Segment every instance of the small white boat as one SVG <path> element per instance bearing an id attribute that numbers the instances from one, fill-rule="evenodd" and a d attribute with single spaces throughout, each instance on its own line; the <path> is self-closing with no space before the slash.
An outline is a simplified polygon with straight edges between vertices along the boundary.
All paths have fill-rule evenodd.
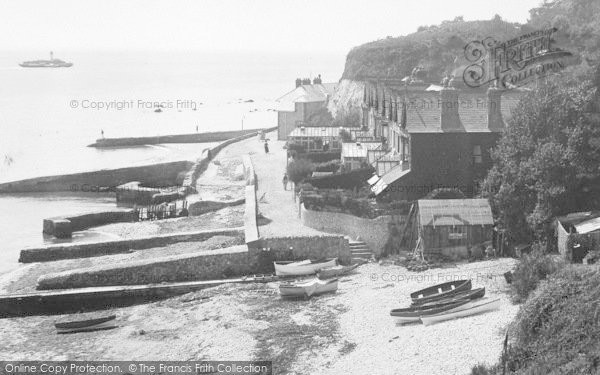
<path id="1" fill-rule="evenodd" d="M 421 320 L 425 326 L 431 325 L 439 322 L 474 315 L 497 309 L 501 306 L 500 298 L 490 299 L 485 298 L 476 300 L 439 314 L 426 316 L 421 316 Z"/>
<path id="2" fill-rule="evenodd" d="M 306 260 L 295 262 L 274 262 L 275 272 L 277 276 L 296 276 L 311 275 L 316 273 L 325 268 L 337 266 L 337 258 L 328 258 L 330 259 L 314 260 Z"/>
<path id="3" fill-rule="evenodd" d="M 334 279 L 325 281 L 316 278 L 308 281 L 297 283 L 281 283 L 279 287 L 281 296 L 284 297 L 296 297 L 294 298 L 302 297 L 307 298 L 313 296 L 336 291 L 338 287 L 338 280 Z"/>
<path id="4" fill-rule="evenodd" d="M 338 265 L 333 267 L 329 267 L 321 269 L 317 274 L 319 279 L 327 279 L 344 275 L 350 273 L 361 264 L 354 264 L 356 265 L 346 266 Z"/>

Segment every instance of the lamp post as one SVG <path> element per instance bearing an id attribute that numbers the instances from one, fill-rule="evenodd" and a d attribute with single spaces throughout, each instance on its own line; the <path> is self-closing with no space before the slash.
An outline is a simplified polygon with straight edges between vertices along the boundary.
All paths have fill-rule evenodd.
<path id="1" fill-rule="evenodd" d="M 244 125 L 244 121 L 246 113 L 244 113 L 241 120 L 241 130 L 243 130 Z"/>

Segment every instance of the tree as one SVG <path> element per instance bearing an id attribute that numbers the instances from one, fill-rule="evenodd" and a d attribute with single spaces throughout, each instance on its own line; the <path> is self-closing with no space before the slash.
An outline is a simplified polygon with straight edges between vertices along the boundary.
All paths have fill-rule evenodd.
<path id="1" fill-rule="evenodd" d="M 495 212 L 501 223 L 515 240 L 545 240 L 548 233 L 548 225 L 555 216 L 575 211 L 590 210 L 600 207 L 600 137 L 597 86 L 596 81 L 600 82 L 598 70 L 596 76 L 556 78 L 524 97 L 512 114 L 506 130 L 492 154 L 494 163 L 483 184 L 484 195 L 490 198 Z"/>

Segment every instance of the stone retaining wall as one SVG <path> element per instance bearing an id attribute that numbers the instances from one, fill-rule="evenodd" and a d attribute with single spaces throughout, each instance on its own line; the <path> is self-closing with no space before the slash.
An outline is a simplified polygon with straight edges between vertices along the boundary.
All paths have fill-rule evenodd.
<path id="1" fill-rule="evenodd" d="M 300 260 L 326 258 L 338 258 L 341 263 L 345 264 L 349 264 L 351 260 L 351 255 L 348 241 L 344 236 L 336 235 L 323 235 L 319 236 L 300 236 L 278 237 L 262 238 L 256 244 L 256 246 L 251 246 L 249 250 L 254 256 L 265 256 L 265 253 L 270 253 L 271 261 Z"/>
<path id="2" fill-rule="evenodd" d="M 242 228 L 208 230 L 159 235 L 155 236 L 131 239 L 106 241 L 93 243 L 81 243 L 59 244 L 36 248 L 28 248 L 21 250 L 20 255 L 19 262 L 25 263 L 51 261 L 66 259 L 92 257 L 126 252 L 164 246 L 175 243 L 203 241 L 216 235 L 235 236 L 243 235 Z"/>
<path id="3" fill-rule="evenodd" d="M 254 243 L 262 245 L 257 247 L 237 246 L 224 249 L 206 250 L 200 253 L 184 254 L 127 262 L 118 264 L 76 269 L 41 276 L 38 280 L 37 289 L 60 289 L 115 285 L 133 285 L 196 280 L 210 280 L 261 273 L 274 273 L 273 260 L 293 260 L 314 259 L 326 257 L 337 257 L 342 264 L 350 263 L 350 251 L 347 239 L 342 236 L 328 235 L 309 237 L 285 237 L 262 239 Z"/>
<path id="4" fill-rule="evenodd" d="M 301 218 L 303 225 L 318 230 L 331 233 L 338 233 L 346 235 L 354 239 L 358 237 L 367 244 L 376 256 L 380 256 L 389 237 L 389 224 L 393 222 L 402 226 L 405 220 L 405 216 L 383 216 L 373 219 L 362 218 L 347 214 L 332 212 L 307 210 L 302 204 L 301 211 Z"/>
<path id="5" fill-rule="evenodd" d="M 255 267 L 249 256 L 246 246 L 236 246 L 231 248 L 204 251 L 200 254 L 186 254 L 136 261 L 118 265 L 99 266 L 65 271 L 41 276 L 38 280 L 37 289 L 41 290 L 52 289 L 81 288 L 86 287 L 116 285 L 130 285 L 181 281 L 221 279 L 237 275 L 250 274 Z"/>
<path id="6" fill-rule="evenodd" d="M 219 210 L 226 207 L 233 206 L 237 206 L 245 203 L 245 198 L 236 199 L 227 201 L 216 201 L 202 200 L 189 204 L 188 211 L 190 216 L 196 216 L 204 214 L 210 212 Z"/>

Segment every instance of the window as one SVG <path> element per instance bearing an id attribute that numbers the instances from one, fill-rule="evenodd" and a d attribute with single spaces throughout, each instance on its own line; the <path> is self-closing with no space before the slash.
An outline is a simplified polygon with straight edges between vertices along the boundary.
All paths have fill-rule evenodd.
<path id="1" fill-rule="evenodd" d="M 475 145 L 473 148 L 473 161 L 475 164 L 479 164 L 482 163 L 482 155 L 481 146 L 479 145 Z"/>

